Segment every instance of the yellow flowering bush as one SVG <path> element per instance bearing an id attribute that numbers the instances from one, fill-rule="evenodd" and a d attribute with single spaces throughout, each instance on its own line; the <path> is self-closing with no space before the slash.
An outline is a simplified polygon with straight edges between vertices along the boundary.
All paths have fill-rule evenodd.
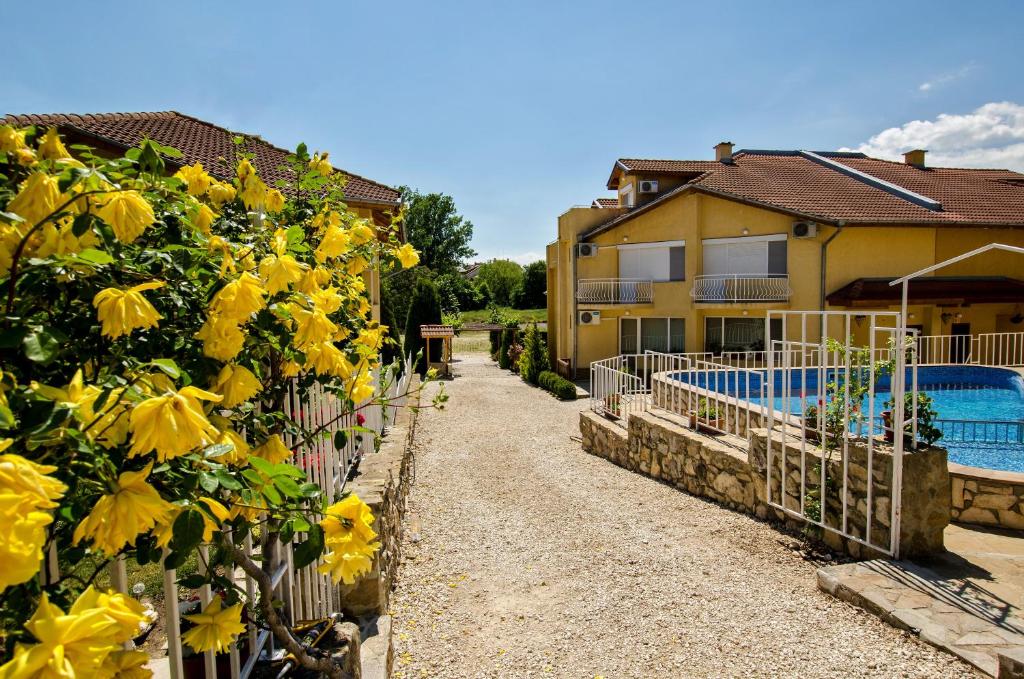
<path id="1" fill-rule="evenodd" d="M 245 538 L 289 541 L 299 532 L 309 537 L 295 549 L 296 568 L 320 560 L 320 570 L 347 584 L 367 571 L 378 547 L 368 507 L 351 494 L 328 508 L 322 490 L 291 462 L 294 451 L 326 434 L 286 414 L 283 404 L 292 384 L 302 393 L 316 385 L 350 412 L 375 393 L 374 374 L 393 380 L 395 370 L 379 364 L 387 329 L 373 320 L 364 274 L 372 262 L 392 268 L 415 266 L 418 254 L 396 238 L 398 219 L 382 228 L 346 209 L 343 178 L 330 167 L 327 153 L 312 155 L 301 144 L 282 169 L 292 179 L 270 188 L 243 152 L 231 180 L 214 178 L 199 164 L 181 165 L 179 152 L 147 140 L 121 158 L 100 157 L 84 147 L 73 147 L 74 159 L 55 130 L 0 128 L 0 391 L 0 677 L 145 675 L 144 657 L 121 648 L 137 629 L 141 614 L 132 598 L 87 587 L 115 558 L 176 568 L 204 542 L 214 546 L 205 576 L 190 576 L 189 587 L 209 584 L 219 595 L 192 622 L 184 640 L 198 650 L 224 650 L 242 630 L 241 613 L 283 635 L 271 601 L 245 599 L 223 565 L 238 563 L 252 575 L 261 571 L 235 547 Z"/>

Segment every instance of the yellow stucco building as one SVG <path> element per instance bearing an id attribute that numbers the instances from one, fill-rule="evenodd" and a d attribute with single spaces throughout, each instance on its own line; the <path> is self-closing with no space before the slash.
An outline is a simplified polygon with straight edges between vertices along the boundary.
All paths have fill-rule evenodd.
<path id="1" fill-rule="evenodd" d="M 932 168 L 925 164 L 925 151 L 910 151 L 902 163 L 873 159 L 858 153 L 746 150 L 733 152 L 731 143 L 721 143 L 713 161 L 617 160 L 606 185 L 618 197 L 596 199 L 591 206 L 570 208 L 558 218 L 558 238 L 547 246 L 549 347 L 552 361 L 564 374 L 586 369 L 592 361 L 619 354 L 643 353 L 647 349 L 672 353 L 761 351 L 782 333 L 778 323 L 766 329 L 767 310 L 899 310 L 899 289 L 888 286 L 888 281 L 994 241 L 1024 247 L 1024 175 L 1006 170 Z M 908 325 L 927 335 L 971 335 L 1024 330 L 1024 258 L 1010 253 L 986 253 L 911 283 Z M 800 339 L 800 328 L 788 327 L 786 339 Z M 851 330 L 855 338 L 868 332 L 855 321 Z M 806 337 L 817 339 L 817 329 L 811 327 Z"/>

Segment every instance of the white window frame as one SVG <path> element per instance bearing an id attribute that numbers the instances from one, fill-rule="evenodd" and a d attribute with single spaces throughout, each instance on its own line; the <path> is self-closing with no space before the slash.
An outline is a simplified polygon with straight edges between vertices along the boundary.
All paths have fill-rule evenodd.
<path id="1" fill-rule="evenodd" d="M 685 353 L 686 339 L 686 317 L 646 316 L 621 316 L 618 318 L 617 339 L 617 344 L 620 356 L 625 354 L 622 347 L 622 324 L 624 320 L 636 321 L 636 348 L 639 353 L 625 355 L 642 355 L 643 351 L 642 342 L 642 319 L 657 320 L 666 320 L 666 347 L 671 349 L 672 331 L 672 320 L 682 321 L 683 325 L 683 350 L 675 353 Z"/>
<path id="2" fill-rule="evenodd" d="M 787 241 L 789 237 L 789 233 L 782 233 L 780 234 L 767 234 L 735 237 L 702 239 L 701 264 L 701 269 L 702 273 L 707 274 L 707 253 L 704 248 L 708 246 L 747 243 L 763 243 L 783 241 Z M 770 261 L 770 248 L 766 245 L 764 249 L 764 261 L 762 267 L 766 276 L 768 275 Z M 747 271 L 734 272 L 740 274 L 752 274 L 759 272 Z M 788 262 L 787 264 L 787 275 L 788 273 Z"/>
<path id="3" fill-rule="evenodd" d="M 635 193 L 634 184 L 630 183 L 619 189 L 619 201 L 620 207 L 624 207 L 631 208 L 635 206 Z"/>
<path id="4" fill-rule="evenodd" d="M 663 248 L 667 250 L 674 247 L 686 247 L 686 240 L 672 240 L 670 241 L 657 241 L 636 243 L 620 244 L 616 246 L 617 250 L 658 249 Z M 651 278 L 652 282 L 672 282 L 671 278 L 655 279 Z M 621 277 L 621 270 L 617 264 L 617 270 Z M 685 280 L 685 269 L 684 276 L 682 280 Z"/>

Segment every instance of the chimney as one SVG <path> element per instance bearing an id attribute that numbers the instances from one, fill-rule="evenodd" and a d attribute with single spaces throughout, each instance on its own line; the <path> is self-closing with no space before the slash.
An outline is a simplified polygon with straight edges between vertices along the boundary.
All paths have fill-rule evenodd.
<path id="1" fill-rule="evenodd" d="M 728 141 L 724 141 L 715 145 L 715 160 L 721 162 L 728 164 L 732 163 L 733 143 Z"/>
<path id="2" fill-rule="evenodd" d="M 925 169 L 925 155 L 927 151 L 923 149 L 914 149 L 903 154 L 905 164 L 913 166 L 921 169 Z"/>

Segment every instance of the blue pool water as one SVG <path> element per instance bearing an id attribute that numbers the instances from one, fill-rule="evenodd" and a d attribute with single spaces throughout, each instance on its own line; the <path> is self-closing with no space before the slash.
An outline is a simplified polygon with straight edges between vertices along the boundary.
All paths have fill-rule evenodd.
<path id="1" fill-rule="evenodd" d="M 971 366 L 931 366 L 918 368 L 918 389 L 931 397 L 944 435 L 940 443 L 949 450 L 949 460 L 962 464 L 1011 471 L 1024 471 L 1024 379 L 1016 372 L 1008 369 Z M 675 379 L 757 403 L 764 403 L 767 399 L 766 373 L 676 373 Z M 789 413 L 800 414 L 805 404 L 816 405 L 822 397 L 818 370 L 799 371 L 789 370 Z M 886 408 L 884 404 L 890 397 L 890 379 L 884 376 L 878 382 L 872 411 L 876 417 Z M 773 406 L 781 412 L 785 405 L 784 384 L 786 377 L 780 370 L 775 377 Z M 824 382 L 832 380 L 831 371 L 826 371 Z M 907 389 L 911 387 L 908 370 Z M 869 405 L 865 398 L 864 407 Z"/>

